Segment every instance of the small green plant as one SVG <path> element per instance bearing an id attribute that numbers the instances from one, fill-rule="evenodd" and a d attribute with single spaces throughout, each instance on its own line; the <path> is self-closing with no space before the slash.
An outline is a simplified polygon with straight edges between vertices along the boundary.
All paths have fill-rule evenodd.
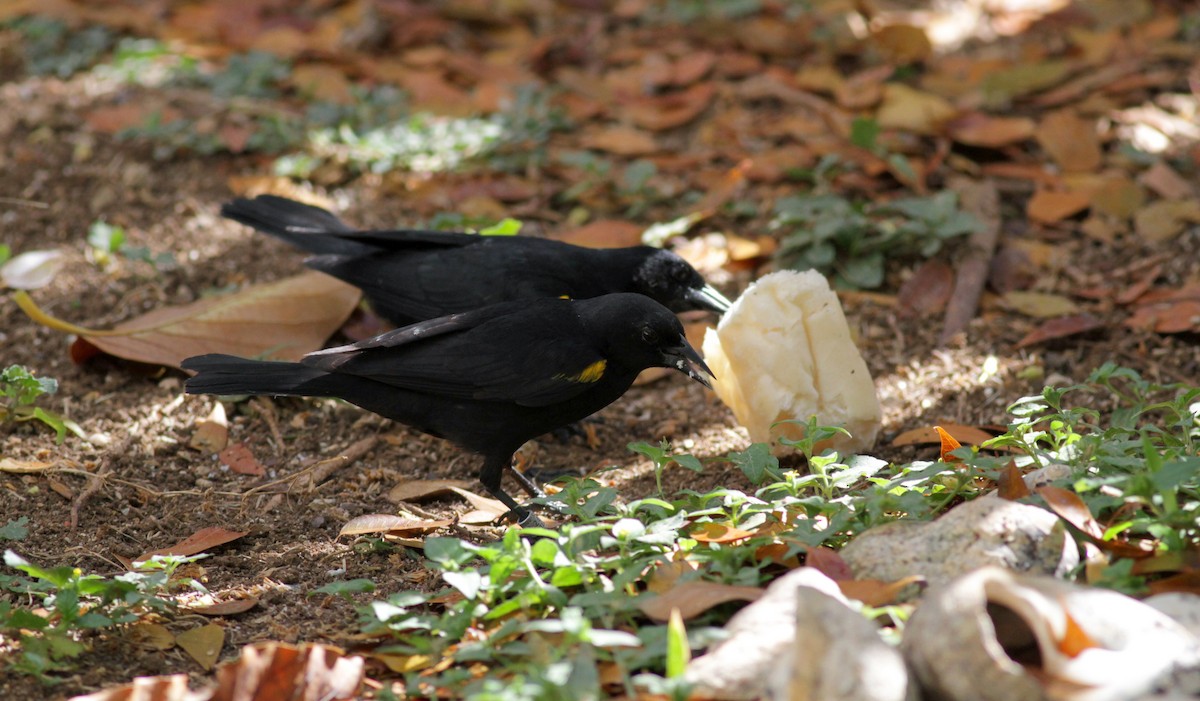
<path id="1" fill-rule="evenodd" d="M 772 228 L 783 232 L 777 259 L 784 266 L 796 269 L 815 269 L 827 274 L 834 274 L 841 285 L 859 288 L 875 288 L 883 284 L 886 260 L 890 257 L 934 256 L 948 240 L 974 231 L 980 223 L 973 215 L 958 208 L 957 195 L 949 190 L 928 197 L 904 198 L 881 204 L 856 203 L 837 195 L 817 194 L 784 198 L 777 203 Z"/>
<path id="2" fill-rule="evenodd" d="M 175 607 L 172 602 L 159 596 L 170 589 L 172 575 L 180 565 L 204 556 L 157 558 L 148 563 L 150 571 L 129 573 L 111 578 L 85 574 L 77 567 L 42 568 L 9 550 L 4 553 L 4 563 L 22 575 L 0 575 L 0 633 L 14 641 L 17 651 L 9 665 L 14 671 L 33 675 L 46 683 L 55 683 L 51 673 L 71 669 L 72 661 L 88 650 L 88 633 L 112 628 L 131 623 L 148 614 L 169 612 Z"/>
<path id="3" fill-rule="evenodd" d="M 102 220 L 97 220 L 88 228 L 87 241 L 90 247 L 89 256 L 100 268 L 107 268 L 112 264 L 114 255 L 120 254 L 129 260 L 146 262 L 152 265 L 159 271 L 171 270 L 177 267 L 177 262 L 171 252 L 152 253 L 148 247 L 129 245 L 126 241 L 126 233 L 123 227 L 111 225 Z"/>
<path id="4" fill-rule="evenodd" d="M 49 395 L 57 392 L 58 384 L 55 378 L 37 377 L 27 368 L 17 365 L 11 365 L 0 373 L 0 424 L 6 420 L 19 421 L 37 420 L 54 429 L 57 434 L 57 442 L 61 444 L 68 430 L 80 437 L 84 437 L 82 429 L 73 421 L 51 411 L 35 406 L 35 402 L 44 395 Z"/>
<path id="5" fill-rule="evenodd" d="M 24 540 L 28 535 L 28 528 L 29 518 L 26 516 L 22 516 L 16 519 L 8 521 L 3 527 L 0 527 L 0 540 L 10 540 L 15 541 Z"/>
<path id="6" fill-rule="evenodd" d="M 104 27 L 95 25 L 79 29 L 72 29 L 60 20 L 38 16 L 29 16 L 16 19 L 6 24 L 22 34 L 23 44 L 20 54 L 24 60 L 26 71 L 34 75 L 52 75 L 65 79 L 94 64 L 100 57 L 111 49 L 115 40 L 111 31 Z"/>

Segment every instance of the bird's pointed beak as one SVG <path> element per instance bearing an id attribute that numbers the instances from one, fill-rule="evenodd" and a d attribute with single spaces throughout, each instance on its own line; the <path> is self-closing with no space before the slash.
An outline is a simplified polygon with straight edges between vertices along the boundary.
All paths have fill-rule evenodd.
<path id="1" fill-rule="evenodd" d="M 691 303 L 700 308 L 722 314 L 726 312 L 731 307 L 732 302 L 712 286 L 707 284 L 703 287 L 698 289 L 692 289 L 688 291 L 688 299 Z"/>
<path id="2" fill-rule="evenodd" d="M 680 345 L 668 354 L 673 360 L 671 366 L 708 388 L 713 389 L 709 378 L 715 378 L 715 376 L 698 353 L 690 344 L 684 336 L 680 336 Z"/>

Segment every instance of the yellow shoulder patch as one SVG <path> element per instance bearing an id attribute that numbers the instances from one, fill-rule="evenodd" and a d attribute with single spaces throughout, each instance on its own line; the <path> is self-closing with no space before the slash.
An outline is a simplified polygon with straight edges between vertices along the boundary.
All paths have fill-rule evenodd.
<path id="1" fill-rule="evenodd" d="M 590 383 L 594 383 L 601 379 L 606 369 L 607 362 L 604 358 L 589 365 L 577 374 L 568 376 L 566 375 L 560 375 L 559 377 L 573 382 Z"/>

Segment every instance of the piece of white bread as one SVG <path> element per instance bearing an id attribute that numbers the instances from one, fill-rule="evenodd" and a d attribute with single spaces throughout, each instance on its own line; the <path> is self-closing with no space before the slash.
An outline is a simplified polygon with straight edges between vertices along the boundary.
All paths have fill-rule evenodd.
<path id="1" fill-rule="evenodd" d="M 852 434 L 849 438 L 840 435 L 819 448 L 832 447 L 844 454 L 863 451 L 873 446 L 880 427 L 881 411 L 875 387 L 862 357 L 853 341 L 841 305 L 822 274 L 812 271 L 781 271 L 769 274 L 751 285 L 724 315 L 716 329 L 708 329 L 703 344 L 704 359 L 716 375 L 714 390 L 756 442 L 772 442 L 776 454 L 789 450 L 776 442 L 781 437 L 796 439 L 803 436 L 802 424 L 815 414 L 822 425 L 841 426 Z M 791 418 L 802 423 L 775 424 Z"/>

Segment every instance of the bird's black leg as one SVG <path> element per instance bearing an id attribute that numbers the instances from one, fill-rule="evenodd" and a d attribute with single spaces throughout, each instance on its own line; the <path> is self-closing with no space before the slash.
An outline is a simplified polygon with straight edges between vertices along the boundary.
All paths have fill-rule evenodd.
<path id="1" fill-rule="evenodd" d="M 510 472 L 515 478 L 523 490 L 533 498 L 538 498 L 546 496 L 545 492 L 532 480 L 529 477 L 519 470 L 510 462 L 509 466 Z"/>
<path id="2" fill-rule="evenodd" d="M 504 491 L 501 484 L 504 470 L 506 466 L 511 466 L 511 456 L 497 458 L 493 456 L 487 456 L 480 470 L 479 479 L 486 491 L 511 510 L 501 518 L 512 516 L 521 527 L 545 527 L 544 523 L 526 508 L 520 505 L 509 495 Z"/>

